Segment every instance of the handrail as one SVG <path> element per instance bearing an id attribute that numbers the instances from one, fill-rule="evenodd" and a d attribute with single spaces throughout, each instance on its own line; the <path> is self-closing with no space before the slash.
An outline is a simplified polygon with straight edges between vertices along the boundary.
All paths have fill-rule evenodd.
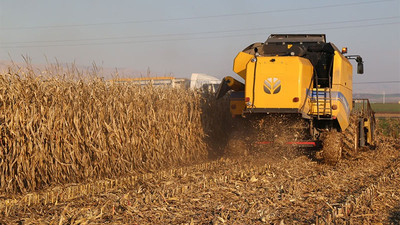
<path id="1" fill-rule="evenodd" d="M 369 101 L 369 99 L 353 99 L 354 102 L 359 102 L 362 104 L 361 111 L 359 112 L 363 118 L 371 118 L 370 122 L 371 124 L 371 126 L 376 127 L 376 124 L 375 113 L 373 110 Z M 355 110 L 357 110 L 356 108 Z"/>

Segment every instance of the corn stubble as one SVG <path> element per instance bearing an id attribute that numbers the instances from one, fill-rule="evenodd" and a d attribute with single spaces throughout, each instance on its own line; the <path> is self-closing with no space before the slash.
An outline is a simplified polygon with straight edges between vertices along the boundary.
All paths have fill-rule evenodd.
<path id="1" fill-rule="evenodd" d="M 114 178 L 127 174 L 149 172 L 168 167 L 206 159 L 208 154 L 205 140 L 210 129 L 210 122 L 217 122 L 212 111 L 206 109 L 215 106 L 216 102 L 209 102 L 199 93 L 180 88 L 141 87 L 126 83 L 109 83 L 96 78 L 85 79 L 65 78 L 65 76 L 54 76 L 45 78 L 38 76 L 31 69 L 26 73 L 18 70 L 0 74 L 0 191 L 4 193 L 17 193 L 37 190 L 50 185 L 85 181 L 97 179 Z"/>

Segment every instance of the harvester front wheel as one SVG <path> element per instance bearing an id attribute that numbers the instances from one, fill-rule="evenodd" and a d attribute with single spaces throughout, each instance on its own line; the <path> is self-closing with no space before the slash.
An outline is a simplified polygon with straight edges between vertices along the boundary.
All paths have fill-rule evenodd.
<path id="1" fill-rule="evenodd" d="M 340 160 L 342 156 L 343 142 L 342 134 L 341 133 L 336 131 L 337 130 L 334 130 L 326 132 L 323 135 L 323 148 L 321 152 L 322 157 L 325 163 L 330 164 L 335 164 Z"/>

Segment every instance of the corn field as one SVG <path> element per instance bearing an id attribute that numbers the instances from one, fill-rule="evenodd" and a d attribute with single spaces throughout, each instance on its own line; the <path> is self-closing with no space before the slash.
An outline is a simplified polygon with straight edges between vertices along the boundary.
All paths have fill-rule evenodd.
<path id="1" fill-rule="evenodd" d="M 220 122 L 211 108 L 215 108 L 217 103 L 209 96 L 193 91 L 180 88 L 164 88 L 148 86 L 137 86 L 127 83 L 109 83 L 93 76 L 87 79 L 78 79 L 70 75 L 57 75 L 44 77 L 30 68 L 23 70 L 12 69 L 0 75 L 0 191 L 8 193 L 22 193 L 41 189 L 49 185 L 79 182 L 87 182 L 97 179 L 114 178 L 129 174 L 155 171 L 159 169 L 207 159 L 210 137 L 223 131 L 213 131 L 211 124 Z"/>

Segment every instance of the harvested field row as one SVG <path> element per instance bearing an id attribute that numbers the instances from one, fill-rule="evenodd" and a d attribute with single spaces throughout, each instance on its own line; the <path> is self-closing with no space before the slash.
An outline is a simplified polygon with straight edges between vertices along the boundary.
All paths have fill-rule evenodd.
<path id="1" fill-rule="evenodd" d="M 117 223 L 162 224 L 170 223 L 177 224 L 239 224 L 292 223 L 309 224 L 318 222 L 323 225 L 328 219 L 335 219 L 338 223 L 343 222 L 358 223 L 384 221 L 390 222 L 395 220 L 389 213 L 387 208 L 377 207 L 379 200 L 384 196 L 391 200 L 390 205 L 399 204 L 397 197 L 400 193 L 394 185 L 398 179 L 400 160 L 400 151 L 390 145 L 382 144 L 375 150 L 370 150 L 361 153 L 357 159 L 345 159 L 335 166 L 331 166 L 317 163 L 291 149 L 271 148 L 245 159 L 225 158 L 208 163 L 139 176 L 66 187 L 57 187 L 32 197 L 27 205 L 28 194 L 16 201 L 8 201 L 8 205 L 5 209 L 7 200 L 2 201 L 1 214 L 7 216 L 7 222 L 47 222 L 76 223 L 80 222 L 99 223 L 112 222 Z M 353 208 L 352 212 L 338 219 L 331 216 L 333 211 L 346 204 Z M 284 158 L 279 156 L 281 151 L 287 151 Z M 367 215 L 379 213 L 380 217 Z"/>
<path id="2" fill-rule="evenodd" d="M 387 150 L 384 154 L 389 154 L 389 156 L 386 163 L 382 165 L 382 170 L 375 170 L 378 168 L 372 167 L 368 167 L 378 173 L 372 176 L 375 181 L 364 183 L 363 188 L 345 197 L 345 203 L 337 204 L 332 205 L 328 211 L 326 216 L 318 219 L 319 224 L 328 224 L 332 223 L 339 224 L 372 224 L 385 221 L 388 224 L 398 224 L 400 221 L 400 216 L 399 212 L 395 211 L 400 203 L 400 190 L 398 187 L 400 180 L 400 160 L 398 154 L 400 148 L 398 144 L 389 145 L 381 144 L 379 145 L 382 150 L 384 145 L 387 149 L 391 147 L 396 151 L 390 154 Z M 388 143 L 393 142 L 385 138 L 383 139 Z M 387 198 L 382 198 L 383 195 Z"/>
<path id="3" fill-rule="evenodd" d="M 389 224 L 400 224 L 400 189 L 399 191 L 400 183 L 400 163 L 388 165 L 387 172 L 388 173 L 382 174 L 376 183 L 371 185 L 367 188 L 358 196 L 354 200 L 354 209 L 352 222 L 355 224 L 358 223 L 374 223 L 384 221 Z"/>

